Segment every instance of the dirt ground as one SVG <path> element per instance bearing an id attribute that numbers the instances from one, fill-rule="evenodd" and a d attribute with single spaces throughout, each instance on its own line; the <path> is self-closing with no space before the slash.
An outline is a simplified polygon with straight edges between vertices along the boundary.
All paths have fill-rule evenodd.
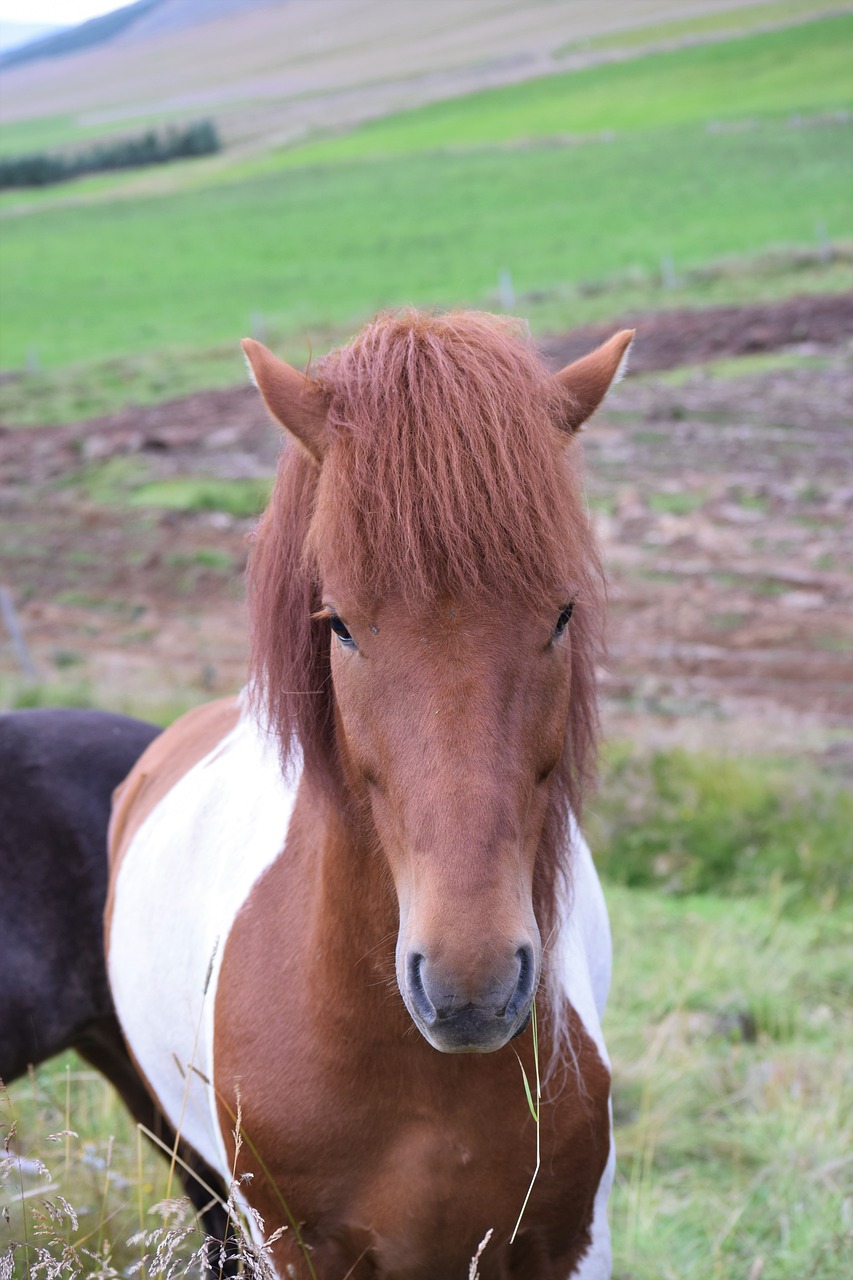
<path id="1" fill-rule="evenodd" d="M 734 752 L 807 752 L 835 770 L 853 774 L 853 296 L 795 299 L 780 305 L 625 317 L 639 329 L 631 371 L 584 436 L 590 503 L 602 537 L 610 583 L 610 662 L 601 677 L 607 730 L 616 737 Z M 252 388 L 207 393 L 64 427 L 0 431 L 0 580 L 11 594 L 40 681 L 107 706 L 164 715 L 243 683 L 246 627 L 241 578 L 253 522 L 216 511 L 168 511 L 130 504 L 134 485 L 183 477 L 255 479 L 271 474 L 279 442 Z M 612 325 L 552 337 L 542 347 L 555 366 L 583 352 L 614 330 Z M 9 700 L 26 696 L 27 685 L 7 635 L 0 629 L 0 676 Z"/>

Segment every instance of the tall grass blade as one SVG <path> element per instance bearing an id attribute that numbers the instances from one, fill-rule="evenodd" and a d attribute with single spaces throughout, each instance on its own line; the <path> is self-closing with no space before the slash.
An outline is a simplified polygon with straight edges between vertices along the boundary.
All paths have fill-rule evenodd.
<path id="1" fill-rule="evenodd" d="M 535 999 L 531 1009 L 531 1028 L 533 1041 L 536 1093 L 536 1101 L 534 1106 L 531 1090 L 524 1067 L 519 1058 L 527 1101 L 535 1124 L 536 1138 L 536 1159 L 535 1168 L 509 1242 L 514 1243 L 541 1167 L 541 1126 L 540 1122 L 541 1106 L 541 1085 L 539 1063 L 538 1029 Z"/>

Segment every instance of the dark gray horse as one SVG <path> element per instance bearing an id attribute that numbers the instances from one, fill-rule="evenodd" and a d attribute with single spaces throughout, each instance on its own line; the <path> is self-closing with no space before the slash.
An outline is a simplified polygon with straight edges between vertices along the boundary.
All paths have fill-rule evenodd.
<path id="1" fill-rule="evenodd" d="M 32 1065 L 72 1047 L 107 1077 L 135 1117 L 171 1146 L 175 1135 L 156 1109 L 127 1052 L 113 1008 L 105 969 L 103 923 L 107 876 L 107 835 L 112 793 L 159 731 L 155 726 L 123 716 L 86 710 L 44 709 L 0 714 L 0 1067 L 0 1077 L 7 1085 Z M 218 1205 L 204 1209 L 211 1199 L 192 1175 L 182 1174 L 187 1194 L 201 1214 L 204 1231 L 215 1240 L 225 1240 L 227 1224 L 225 1211 Z M 209 1185 L 225 1196 L 219 1177 L 182 1143 L 179 1155 Z M 218 1250 L 214 1269 L 220 1273 Z"/>

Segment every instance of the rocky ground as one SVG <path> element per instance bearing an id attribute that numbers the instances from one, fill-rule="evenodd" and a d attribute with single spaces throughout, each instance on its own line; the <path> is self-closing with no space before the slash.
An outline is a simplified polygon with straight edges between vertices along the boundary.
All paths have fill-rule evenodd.
<path id="1" fill-rule="evenodd" d="M 839 770 L 853 770 L 853 296 L 790 300 L 780 305 L 626 317 L 639 330 L 631 372 L 584 436 L 591 506 L 601 531 L 610 578 L 611 658 L 602 679 L 608 729 L 614 736 L 743 752 L 807 752 Z M 64 427 L 0 431 L 0 581 L 9 591 L 42 687 L 110 706 L 163 715 L 242 684 L 246 628 L 241 581 L 253 519 L 216 510 L 165 510 L 146 503 L 151 487 L 200 477 L 250 483 L 270 475 L 279 441 L 252 389 L 235 387 Z M 5 633 L 0 630 L 0 680 L 7 702 L 36 696 Z M 609 325 L 552 337 L 543 346 L 555 365 L 575 357 L 614 330 Z"/>

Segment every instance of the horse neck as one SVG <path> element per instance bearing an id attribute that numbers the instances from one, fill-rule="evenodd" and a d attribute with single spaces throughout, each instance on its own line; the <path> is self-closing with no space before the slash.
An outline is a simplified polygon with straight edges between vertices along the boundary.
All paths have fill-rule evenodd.
<path id="1" fill-rule="evenodd" d="M 309 926 L 317 943 L 314 952 L 330 970 L 326 976 L 337 983 L 347 973 L 362 988 L 367 970 L 369 984 L 395 983 L 394 951 L 399 922 L 399 911 L 391 879 L 377 846 L 378 840 L 370 819 L 356 797 L 328 789 L 303 774 L 292 824 L 292 837 L 298 850 L 305 854 L 305 876 L 310 880 L 312 897 Z"/>

